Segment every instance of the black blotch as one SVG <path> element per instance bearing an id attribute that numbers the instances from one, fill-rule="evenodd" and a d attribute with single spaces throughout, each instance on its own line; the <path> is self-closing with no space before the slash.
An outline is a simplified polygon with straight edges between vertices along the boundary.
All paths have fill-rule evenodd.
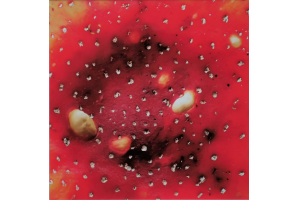
<path id="1" fill-rule="evenodd" d="M 164 144 L 167 145 L 168 145 L 169 142 L 168 139 L 165 141 L 164 140 Z"/>
<path id="2" fill-rule="evenodd" d="M 167 49 L 167 46 L 163 46 L 162 43 L 158 43 L 157 46 L 158 47 L 158 51 L 163 51 Z"/>
<path id="3" fill-rule="evenodd" d="M 215 75 L 216 78 L 218 75 Z"/>
<path id="4" fill-rule="evenodd" d="M 212 174 L 214 174 L 215 173 L 217 169 L 215 168 L 213 168 L 213 170 Z"/>
<path id="5" fill-rule="evenodd" d="M 220 177 L 216 177 L 216 181 L 219 183 L 222 182 L 223 179 Z"/>
<path id="6" fill-rule="evenodd" d="M 228 88 L 230 85 L 231 84 L 227 84 Z"/>
<path id="7" fill-rule="evenodd" d="M 215 134 L 210 132 L 208 136 L 207 137 L 208 141 L 212 141 L 215 136 Z"/>
<path id="8" fill-rule="evenodd" d="M 178 163 L 177 161 L 177 164 L 176 169 L 183 169 L 184 159 L 184 158 L 182 155 L 180 159 Z"/>

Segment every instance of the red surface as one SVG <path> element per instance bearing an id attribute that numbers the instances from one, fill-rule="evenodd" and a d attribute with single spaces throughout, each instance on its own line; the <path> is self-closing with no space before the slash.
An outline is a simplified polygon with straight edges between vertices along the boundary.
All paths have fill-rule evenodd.
<path id="1" fill-rule="evenodd" d="M 202 192 L 201 199 L 249 199 L 249 46 L 248 42 L 249 28 L 248 1 L 232 1 L 192 1 L 188 2 L 160 1 L 116 1 L 118 2 L 91 1 L 91 6 L 86 2 L 74 2 L 74 7 L 69 7 L 69 2 L 50 2 L 50 80 L 50 178 L 53 182 L 50 186 L 50 199 L 153 199 L 195 199 Z M 92 114 L 95 125 L 103 127 L 103 133 L 99 132 L 94 140 L 85 141 L 75 136 L 69 128 L 68 113 L 80 105 L 87 114 Z M 133 150 L 124 155 L 114 154 L 114 159 L 108 159 L 111 152 L 109 147 L 110 141 L 120 136 L 127 136 L 132 139 L 131 134 L 136 134 L 136 139 L 130 144 L 138 149 L 145 144 L 148 148 L 147 153 L 143 154 Z M 189 116 L 174 113 L 162 100 L 168 99 L 171 105 L 187 89 L 195 92 L 196 102 L 192 109 L 187 112 Z M 230 43 L 229 38 L 233 33 L 242 39 L 242 44 L 239 48 L 227 47 Z M 159 76 L 169 74 L 170 80 L 164 85 L 158 84 Z M 204 133 L 205 128 L 216 135 L 209 143 Z M 175 162 L 179 163 L 182 156 L 184 158 L 181 167 L 172 172 L 171 167 Z M 159 54 L 158 42 L 165 47 L 169 46 L 170 51 L 163 50 L 163 55 Z M 128 171 L 118 165 L 127 162 L 135 171 Z M 196 187 L 202 174 L 206 178 L 205 182 Z M 69 146 L 64 145 L 63 138 L 67 138 L 71 141 Z M 126 63 L 129 60 L 133 61 L 133 67 L 129 68 Z M 105 183 L 100 182 L 103 175 L 109 180 Z M 182 134 L 183 138 L 177 143 L 173 141 Z M 225 15 L 229 17 L 228 23 L 222 22 Z M 217 155 L 217 161 L 210 160 L 213 154 Z M 145 42 L 151 46 L 151 50 L 145 49 Z M 202 88 L 202 93 L 196 93 L 196 87 Z M 127 84 L 130 78 L 134 79 L 134 84 Z M 223 131 L 225 124 L 230 125 L 226 132 Z M 120 92 L 121 96 L 114 98 L 115 92 Z M 53 113 L 56 108 L 61 109 L 59 114 Z M 148 135 L 143 134 L 144 129 L 151 131 Z M 90 168 L 90 162 L 95 162 L 95 168 Z M 225 195 L 220 193 L 222 187 L 226 189 Z M 64 84 L 63 91 L 59 91 L 60 84 Z M 161 183 L 164 178 L 167 182 L 166 187 Z M 129 8 L 121 7 L 123 4 L 130 4 Z M 203 73 L 206 67 L 210 69 L 209 73 Z M 77 98 L 73 98 L 74 91 L 78 92 Z M 142 43 L 140 39 L 152 37 Z M 101 144 L 95 142 L 96 137 L 101 140 Z M 117 37 L 117 43 L 112 42 L 113 37 Z M 115 69 L 121 69 L 121 74 L 117 74 Z M 213 92 L 217 92 L 217 98 L 212 97 Z M 83 41 L 83 47 L 79 46 L 78 41 Z M 237 65 L 239 61 L 245 62 L 242 66 Z M 240 139 L 241 133 L 245 133 L 245 138 Z M 101 44 L 98 48 L 95 44 L 96 40 Z M 186 5 L 185 10 L 181 10 L 181 5 Z M 163 23 L 163 19 L 168 19 L 168 24 Z M 109 77 L 105 79 L 104 72 L 108 73 Z M 157 95 L 152 94 L 152 90 L 157 90 Z M 153 175 L 148 175 L 148 170 L 152 170 Z M 245 176 L 239 176 L 240 171 L 244 172 Z M 202 24 L 202 18 L 206 18 L 206 23 Z M 211 43 L 215 43 L 215 49 L 211 48 Z M 140 112 L 136 112 L 136 106 L 140 107 Z M 83 30 L 90 25 L 90 31 Z M 199 59 L 200 54 L 204 56 L 204 60 Z M 137 178 L 135 173 L 140 173 L 141 177 Z M 174 123 L 174 119 L 179 119 L 178 124 Z M 153 186 L 149 187 L 148 182 L 153 182 Z M 100 114 L 100 106 L 105 106 Z M 150 111 L 150 116 L 146 116 L 146 111 Z M 193 160 L 189 159 L 190 154 L 194 156 Z M 211 71 L 214 77 L 208 77 Z M 61 30 L 66 27 L 66 34 Z M 158 77 L 150 78 L 155 73 Z M 183 169 L 188 164 L 190 169 Z M 117 187 L 121 192 L 114 192 Z M 201 99 L 207 103 L 200 104 Z M 134 158 L 129 159 L 130 152 Z M 173 63 L 175 58 L 179 64 Z M 242 81 L 236 82 L 240 76 Z M 91 81 L 86 79 L 91 75 Z M 73 161 L 79 161 L 76 166 Z M 178 181 L 184 181 L 181 186 Z M 174 88 L 170 93 L 169 87 Z M 92 191 L 93 197 L 88 196 Z M 158 114 L 161 109 L 163 115 Z M 84 180 L 83 175 L 89 177 Z M 182 25 L 184 30 L 179 30 Z M 141 100 L 146 96 L 146 101 Z M 152 158 L 152 163 L 147 162 Z M 62 3 L 62 7 L 57 6 Z M 175 52 L 180 51 L 180 55 Z"/>

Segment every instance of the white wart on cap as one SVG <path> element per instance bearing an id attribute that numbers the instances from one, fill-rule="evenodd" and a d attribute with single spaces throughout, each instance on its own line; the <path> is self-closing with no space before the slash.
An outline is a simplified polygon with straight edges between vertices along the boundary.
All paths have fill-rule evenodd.
<path id="1" fill-rule="evenodd" d="M 94 122 L 92 118 L 91 118 L 85 113 L 84 112 L 77 109 L 73 109 L 69 114 L 69 119 L 70 127 L 76 135 L 85 138 L 91 138 L 96 136 L 97 132 L 97 130 Z"/>

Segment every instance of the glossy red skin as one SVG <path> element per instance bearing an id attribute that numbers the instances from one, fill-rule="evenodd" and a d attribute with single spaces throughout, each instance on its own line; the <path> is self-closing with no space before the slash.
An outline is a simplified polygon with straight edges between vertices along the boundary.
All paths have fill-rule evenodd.
<path id="1" fill-rule="evenodd" d="M 249 76 L 248 13 L 248 2 L 236 2 L 231 6 L 229 1 L 221 2 L 198 2 L 144 1 L 139 6 L 139 1 L 125 2 L 92 2 L 90 7 L 87 2 L 75 2 L 74 9 L 78 4 L 87 5 L 82 18 L 69 18 L 72 22 L 59 27 L 61 32 L 54 32 L 54 39 L 50 37 L 50 71 L 52 75 L 50 79 L 50 178 L 56 185 L 50 185 L 50 199 L 71 199 L 75 194 L 75 199 L 89 199 L 89 192 L 93 193 L 92 199 L 196 199 L 201 192 L 203 199 L 249 199 Z M 131 137 L 132 132 L 138 137 L 133 144 L 139 145 L 152 141 L 157 144 L 168 139 L 169 143 L 163 153 L 162 159 L 154 155 L 152 165 L 143 160 L 134 163 L 135 172 L 129 172 L 119 166 L 122 156 L 115 154 L 114 159 L 109 159 L 109 141 L 119 135 Z M 69 128 L 68 115 L 69 111 L 80 106 L 88 114 L 92 113 L 95 124 L 103 127 L 104 133 L 98 133 L 96 138 L 101 139 L 101 144 L 96 144 L 95 139 L 87 141 L 76 138 Z M 190 123 L 184 114 L 176 114 L 161 101 L 167 98 L 171 104 L 183 93 L 182 87 L 195 92 L 196 100 L 195 106 L 188 111 Z M 120 60 L 110 62 L 111 55 L 117 53 L 126 53 L 130 57 L 135 58 L 142 45 L 139 41 L 146 36 L 151 36 L 152 50 L 143 50 L 147 58 L 129 68 Z M 188 170 L 170 171 L 170 165 L 179 160 L 180 156 L 184 156 L 186 164 L 191 165 Z M 238 48 L 226 47 L 230 44 L 229 36 L 241 32 L 242 45 Z M 169 74 L 171 79 L 164 87 L 158 84 L 158 79 L 163 74 Z M 209 144 L 203 132 L 204 128 L 212 131 L 216 136 Z M 170 47 L 170 51 L 164 51 L 163 55 L 158 55 L 157 42 Z M 217 76 L 211 79 L 204 71 L 206 65 Z M 202 174 L 207 180 L 199 186 L 195 186 Z M 174 144 L 174 139 L 181 134 L 185 135 L 178 144 Z M 70 145 L 66 146 L 61 140 L 66 137 L 70 139 Z M 187 158 L 192 153 L 197 160 L 196 164 Z M 60 8 L 54 7 L 49 16 L 56 14 Z M 111 42 L 114 36 L 118 38 L 117 47 Z M 109 182 L 101 183 L 101 176 L 106 176 Z M 142 133 L 144 129 L 150 129 L 150 134 L 146 136 Z M 213 153 L 218 155 L 217 161 L 210 160 Z M 223 15 L 229 15 L 228 23 L 223 22 Z M 121 93 L 121 97 L 113 98 L 116 91 Z M 60 115 L 53 112 L 54 108 L 60 108 Z M 129 9 L 122 8 L 121 4 L 130 4 Z M 115 73 L 116 68 L 122 69 L 120 76 Z M 202 93 L 196 93 L 196 87 L 202 87 Z M 93 34 L 83 29 L 89 25 Z M 128 36 L 127 31 L 134 33 L 136 38 Z M 166 187 L 161 183 L 164 178 L 168 181 Z M 130 78 L 134 78 L 134 84 L 127 84 Z M 229 125 L 228 131 L 223 131 L 225 123 Z M 90 161 L 95 162 L 95 169 L 90 167 Z M 218 93 L 217 99 L 212 97 L 213 91 Z M 225 195 L 220 193 L 221 187 L 226 189 Z M 103 75 L 104 70 L 110 75 L 107 79 Z M 59 84 L 64 84 L 63 91 L 59 91 Z M 73 91 L 78 91 L 77 98 L 73 98 Z M 67 27 L 67 34 L 61 31 L 62 27 Z M 135 110 L 136 104 L 141 108 L 140 113 Z M 91 82 L 86 79 L 87 75 L 93 76 Z M 238 66 L 238 61 L 244 61 L 244 66 Z M 157 78 L 151 78 L 151 73 L 157 73 Z M 239 176 L 239 171 L 245 171 L 245 176 Z M 89 99 L 82 99 L 87 91 Z M 202 24 L 201 18 L 206 18 L 206 24 Z M 79 47 L 78 41 L 83 41 L 83 47 Z M 122 46 L 128 46 L 128 51 L 122 50 Z M 142 63 L 151 63 L 147 69 Z M 157 95 L 150 94 L 153 89 L 157 91 Z M 242 139 L 238 138 L 243 133 L 247 136 Z M 168 19 L 168 24 L 161 23 L 164 19 Z M 96 40 L 100 43 L 100 47 L 95 47 Z M 64 7 L 71 3 L 62 1 Z M 181 11 L 181 5 L 186 5 L 186 9 Z M 153 170 L 153 175 L 148 175 L 148 170 Z M 97 63 L 96 67 L 91 66 L 92 61 Z M 200 104 L 200 100 L 205 100 L 207 104 Z M 101 106 L 105 106 L 101 114 L 99 112 Z M 150 116 L 146 117 L 146 110 L 150 111 Z M 204 56 L 204 61 L 199 59 L 200 54 Z M 196 20 L 191 17 L 198 12 Z M 101 32 L 96 33 L 100 23 Z M 179 119 L 179 124 L 174 123 L 175 118 Z M 140 178 L 135 177 L 137 172 L 141 174 Z M 181 26 L 188 28 L 180 32 Z M 163 110 L 163 117 L 159 114 L 159 110 Z M 152 188 L 147 184 L 153 180 Z M 177 59 L 178 65 L 174 64 L 173 59 Z M 239 77 L 243 78 L 241 82 L 236 82 Z M 61 179 L 68 185 L 62 186 Z M 217 177 L 222 178 L 221 182 L 216 181 Z M 141 97 L 146 97 L 147 101 L 142 101 Z M 126 119 L 122 111 L 126 109 Z M 172 92 L 167 91 L 169 87 L 173 88 Z M 76 192 L 75 185 L 81 188 Z M 215 49 L 210 48 L 213 41 Z M 191 141 L 191 145 L 186 145 L 187 141 Z M 131 125 L 134 120 L 138 125 Z M 117 194 L 115 188 L 121 189 Z M 233 103 L 239 98 L 238 104 Z M 58 51 L 63 46 L 63 52 Z M 72 63 L 67 66 L 67 60 Z M 88 69 L 84 64 L 90 64 Z M 147 95 L 142 89 L 147 89 Z M 198 146 L 201 141 L 204 146 Z M 173 196 L 176 191 L 179 196 Z M 144 122 L 149 123 L 145 128 Z M 182 185 L 177 184 L 181 179 Z M 180 49 L 180 56 L 176 53 Z M 214 168 L 218 169 L 212 174 Z M 118 18 L 122 23 L 117 23 Z M 155 121 L 157 126 L 152 126 Z M 73 164 L 76 159 L 78 164 Z M 58 173 L 53 173 L 54 168 Z M 67 168 L 71 173 L 66 173 Z M 149 26 L 145 30 L 144 25 Z M 74 74 L 80 73 L 79 77 Z M 123 179 L 126 174 L 127 180 Z M 87 179 L 82 178 L 87 175 Z M 102 93 L 97 92 L 101 89 Z M 134 185 L 137 189 L 133 190 Z"/>

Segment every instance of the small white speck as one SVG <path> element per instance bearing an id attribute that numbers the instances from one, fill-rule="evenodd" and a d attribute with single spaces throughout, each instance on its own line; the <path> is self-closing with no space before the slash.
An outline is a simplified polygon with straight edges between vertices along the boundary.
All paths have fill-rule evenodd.
<path id="1" fill-rule="evenodd" d="M 104 72 L 105 79 L 106 78 L 110 77 L 109 76 L 107 72 Z"/>
<path id="2" fill-rule="evenodd" d="M 150 111 L 146 111 L 146 116 L 150 116 Z"/>
<path id="3" fill-rule="evenodd" d="M 143 145 L 141 149 L 141 151 L 147 151 L 147 146 L 145 145 Z"/>
<path id="4" fill-rule="evenodd" d="M 204 193 L 201 193 L 196 197 L 200 198 L 203 194 Z"/>
<path id="5" fill-rule="evenodd" d="M 174 122 L 176 124 L 178 124 L 179 120 L 180 119 L 175 119 Z"/>
<path id="6" fill-rule="evenodd" d="M 132 67 L 132 61 L 127 61 L 127 65 L 128 67 Z"/>
<path id="7" fill-rule="evenodd" d="M 94 140 L 98 143 L 96 144 L 101 144 L 101 140 L 99 140 L 98 138 Z"/>
<path id="8" fill-rule="evenodd" d="M 213 43 L 211 43 L 212 50 L 213 49 L 215 48 L 215 44 Z"/>
<path id="9" fill-rule="evenodd" d="M 70 140 L 66 138 L 63 139 L 65 145 L 68 146 L 69 146 L 70 142 Z"/>
<path id="10" fill-rule="evenodd" d="M 91 169 L 92 168 L 96 167 L 95 166 L 95 163 L 94 162 L 90 162 Z"/>
<path id="11" fill-rule="evenodd" d="M 105 177 L 102 177 L 101 180 L 102 183 L 105 183 L 109 180 Z"/>
<path id="12" fill-rule="evenodd" d="M 227 23 L 228 21 L 228 16 L 226 14 L 223 18 L 223 22 Z"/>
<path id="13" fill-rule="evenodd" d="M 136 106 L 136 111 L 139 112 L 140 110 L 139 106 Z"/>
<path id="14" fill-rule="evenodd" d="M 223 188 L 221 190 L 222 195 L 223 194 L 227 191 Z"/>
<path id="15" fill-rule="evenodd" d="M 211 160 L 216 161 L 217 159 L 217 155 L 212 155 L 211 158 Z"/>
<path id="16" fill-rule="evenodd" d="M 240 61 L 238 62 L 238 66 L 240 66 L 244 65 L 244 62 Z"/>
<path id="17" fill-rule="evenodd" d="M 199 93 L 203 92 L 202 91 L 202 89 L 198 87 L 197 89 L 196 87 L 196 91 Z"/>
<path id="18" fill-rule="evenodd" d="M 157 76 L 157 74 L 153 73 L 151 74 L 151 78 L 156 78 Z"/>
<path id="19" fill-rule="evenodd" d="M 240 139 L 242 139 L 246 136 L 245 135 L 243 132 L 240 137 Z"/>
<path id="20" fill-rule="evenodd" d="M 66 186 L 66 182 L 65 184 L 64 180 L 62 180 L 62 186 Z"/>
<path id="21" fill-rule="evenodd" d="M 167 181 L 165 179 L 162 181 L 163 185 L 167 185 Z"/>

